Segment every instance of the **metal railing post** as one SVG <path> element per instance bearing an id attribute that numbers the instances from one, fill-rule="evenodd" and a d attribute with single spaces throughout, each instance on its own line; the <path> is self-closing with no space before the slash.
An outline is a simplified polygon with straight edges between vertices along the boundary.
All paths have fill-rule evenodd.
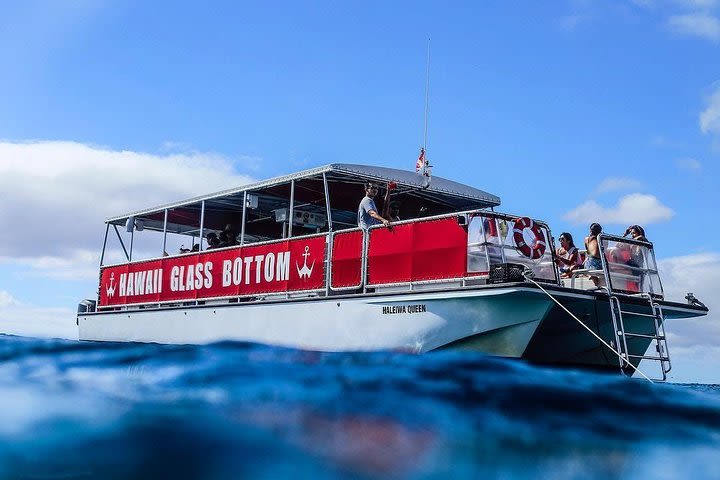
<path id="1" fill-rule="evenodd" d="M 100 259 L 99 266 L 102 267 L 104 259 L 107 242 L 110 224 L 108 222 L 106 225 L 106 230 L 105 232 L 103 245 Z"/>
<path id="2" fill-rule="evenodd" d="M 294 209 L 294 200 L 295 180 L 291 180 L 290 204 L 289 211 L 289 217 L 288 238 L 292 238 L 293 229 Z"/>
<path id="3" fill-rule="evenodd" d="M 245 231 L 246 218 L 246 214 L 248 197 L 248 192 L 244 190 L 243 195 L 243 199 L 242 220 L 240 242 L 241 247 L 244 243 Z"/>
<path id="4" fill-rule="evenodd" d="M 205 210 L 205 200 L 202 200 L 201 205 L 200 230 L 199 228 L 199 244 L 198 251 L 202 251 L 203 249 L 203 237 Z"/>
<path id="5" fill-rule="evenodd" d="M 168 213 L 168 209 L 164 210 L 163 232 L 163 240 L 162 255 L 164 256 L 167 254 L 166 249 L 167 233 Z"/>
<path id="6" fill-rule="evenodd" d="M 329 194 L 329 188 L 327 180 L 326 172 L 323 172 L 322 177 L 323 177 L 324 191 L 325 195 L 327 216 L 328 224 L 328 231 L 331 232 L 333 231 L 332 222 L 332 217 L 330 201 Z"/>

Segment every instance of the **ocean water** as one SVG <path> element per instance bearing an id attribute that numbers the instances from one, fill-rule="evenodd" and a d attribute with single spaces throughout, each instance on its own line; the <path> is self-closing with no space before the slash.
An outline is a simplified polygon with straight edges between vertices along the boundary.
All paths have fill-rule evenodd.
<path id="1" fill-rule="evenodd" d="M 175 346 L 78 342 L 0 336 L 0 478 L 265 478 L 534 479 L 629 479 L 720 478 L 720 386 L 655 384 L 619 376 L 535 367 L 523 363 L 464 352 L 441 352 L 419 356 L 390 353 L 355 354 L 319 353 L 232 342 L 201 346 Z"/>

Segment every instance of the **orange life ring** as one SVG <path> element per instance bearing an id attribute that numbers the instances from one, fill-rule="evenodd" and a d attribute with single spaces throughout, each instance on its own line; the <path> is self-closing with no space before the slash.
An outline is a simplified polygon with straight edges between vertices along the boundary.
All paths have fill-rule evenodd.
<path id="1" fill-rule="evenodd" d="M 516 249 L 523 255 L 532 259 L 538 259 L 543 255 L 546 249 L 546 243 L 542 232 L 539 225 L 535 224 L 533 220 L 527 217 L 522 217 L 515 220 L 513 228 L 513 237 L 516 245 Z M 527 244 L 523 234 L 525 229 L 529 229 L 533 237 L 531 245 Z"/>

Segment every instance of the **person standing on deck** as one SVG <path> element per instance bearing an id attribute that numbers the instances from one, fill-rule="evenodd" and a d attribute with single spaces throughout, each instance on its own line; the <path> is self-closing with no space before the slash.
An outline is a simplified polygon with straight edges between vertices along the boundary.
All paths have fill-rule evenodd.
<path id="1" fill-rule="evenodd" d="M 590 224 L 590 235 L 585 238 L 585 246 L 587 253 L 585 263 L 585 269 L 596 270 L 602 269 L 602 264 L 599 247 L 597 240 L 598 235 L 602 232 L 602 227 L 597 223 Z"/>
<path id="2" fill-rule="evenodd" d="M 390 226 L 390 221 L 379 215 L 373 198 L 378 194 L 378 186 L 373 182 L 367 182 L 365 186 L 366 195 L 360 202 L 358 210 L 358 225 L 364 229 L 368 229 L 370 226 L 381 223 L 385 226 Z"/>
<path id="3" fill-rule="evenodd" d="M 644 255 L 643 254 L 643 248 L 638 245 L 632 245 L 631 250 L 630 258 L 626 263 L 631 266 L 639 268 L 643 266 Z M 649 243 L 649 241 L 645 236 L 645 230 L 639 225 L 635 224 L 627 228 L 623 236 L 630 235 L 633 240 Z"/>
<path id="4" fill-rule="evenodd" d="M 589 270 L 602 270 L 602 261 L 600 255 L 600 251 L 597 238 L 602 231 L 601 225 L 597 223 L 592 223 L 590 226 L 590 235 L 585 238 L 586 259 L 585 260 L 584 267 Z M 601 286 L 601 280 L 596 276 L 590 276 L 590 278 L 595 285 L 597 287 Z"/>

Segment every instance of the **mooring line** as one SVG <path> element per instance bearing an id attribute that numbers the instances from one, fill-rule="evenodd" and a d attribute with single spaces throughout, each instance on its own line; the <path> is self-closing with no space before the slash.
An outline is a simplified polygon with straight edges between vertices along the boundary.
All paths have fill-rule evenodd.
<path id="1" fill-rule="evenodd" d="M 582 322 L 582 321 L 563 305 L 538 283 L 531 278 L 524 271 L 523 275 L 526 279 L 535 285 L 548 296 L 557 304 L 594 336 L 605 346 L 618 356 L 619 359 L 631 367 L 644 378 L 652 383 L 655 383 L 637 367 L 636 367 L 626 359 L 616 350 L 606 342 L 589 327 Z"/>

